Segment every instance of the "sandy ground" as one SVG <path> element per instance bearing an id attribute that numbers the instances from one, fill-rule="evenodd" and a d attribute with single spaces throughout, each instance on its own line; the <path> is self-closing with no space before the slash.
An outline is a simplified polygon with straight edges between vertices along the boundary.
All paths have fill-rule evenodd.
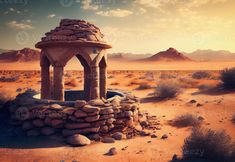
<path id="1" fill-rule="evenodd" d="M 202 84 L 211 85 L 215 85 L 219 84 L 218 75 L 218 71 L 210 71 L 214 79 L 195 80 L 191 78 L 192 71 L 181 71 L 176 68 L 175 71 L 126 71 L 109 71 L 108 88 L 114 88 L 130 91 L 142 99 L 141 110 L 147 112 L 152 115 L 156 115 L 160 121 L 162 130 L 156 130 L 158 138 L 142 137 L 137 137 L 133 139 L 118 141 L 113 144 L 95 143 L 88 146 L 75 148 L 62 144 L 53 137 L 51 143 L 44 146 L 43 144 L 31 145 L 28 148 L 23 145 L 7 145 L 0 148 L 0 161 L 8 162 L 13 162 L 17 161 L 24 162 L 30 161 L 43 162 L 57 162 L 64 161 L 98 162 L 96 161 L 108 162 L 112 161 L 119 162 L 169 162 L 174 154 L 181 155 L 181 148 L 185 139 L 191 132 L 191 127 L 181 128 L 176 128 L 168 125 L 168 121 L 173 119 L 178 115 L 188 113 L 201 116 L 205 119 L 202 125 L 205 127 L 217 130 L 225 130 L 235 141 L 235 125 L 231 122 L 231 118 L 235 111 L 235 92 L 200 92 L 197 87 Z M 183 92 L 177 98 L 164 101 L 156 101 L 147 98 L 148 94 L 153 92 L 155 89 L 139 90 L 136 89 L 140 83 L 145 83 L 154 86 L 162 80 L 172 78 L 172 76 L 177 79 L 181 78 L 181 82 L 184 86 Z M 39 91 L 40 83 L 40 73 L 37 71 L 32 72 L 22 71 L 15 72 L 1 71 L 0 75 L 11 76 L 19 75 L 20 79 L 15 82 L 0 82 L 0 88 L 1 92 L 5 92 L 11 96 L 15 96 L 18 92 L 15 91 L 21 87 L 21 92 L 30 87 Z M 83 85 L 82 73 L 74 71 L 66 71 L 65 83 L 69 81 L 73 78 L 77 78 L 77 83 L 72 86 L 66 85 L 66 89 L 82 89 Z M 103 155 L 112 147 L 116 147 L 119 153 L 114 156 L 109 156 Z M 221 64 L 217 66 L 210 66 L 211 70 L 219 69 L 232 66 L 232 64 L 226 65 Z M 189 104 L 188 102 L 193 99 L 204 106 L 198 107 L 195 104 Z M 159 138 L 164 134 L 168 134 L 169 138 L 163 141 Z M 129 146 L 125 151 L 120 150 L 126 146 Z M 24 139 L 17 139 L 11 143 L 19 141 Z M 4 69 L 10 68 L 4 65 Z M 134 68 L 142 68 L 142 66 L 138 66 Z M 170 67 L 167 67 L 160 70 L 165 70 Z M 197 67 L 190 66 L 195 70 Z M 154 65 L 157 70 L 158 65 Z M 186 67 L 181 65 L 182 69 Z M 199 69 L 205 68 L 200 66 Z M 1 63 L 1 69 L 3 68 Z"/>

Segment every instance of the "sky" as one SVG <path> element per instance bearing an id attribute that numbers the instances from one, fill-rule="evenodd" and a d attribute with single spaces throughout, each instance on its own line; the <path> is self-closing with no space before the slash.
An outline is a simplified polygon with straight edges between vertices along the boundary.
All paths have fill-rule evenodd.
<path id="1" fill-rule="evenodd" d="M 235 53 L 235 0 L 0 0 L 0 15 L 1 19 L 0 24 L 0 49 L 20 49 L 25 47 L 34 48 L 34 45 L 45 35 L 43 34 L 58 26 L 61 18 L 82 19 L 88 21 L 99 27 L 104 35 L 107 42 L 114 47 L 108 52 L 127 52 L 139 54 L 154 53 L 173 47 L 180 51 L 188 52 L 192 52 L 199 49 L 228 50 Z"/>

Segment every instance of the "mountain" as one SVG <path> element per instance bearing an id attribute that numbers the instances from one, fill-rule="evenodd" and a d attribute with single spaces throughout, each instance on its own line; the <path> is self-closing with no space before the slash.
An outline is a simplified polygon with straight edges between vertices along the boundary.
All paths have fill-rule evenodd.
<path id="1" fill-rule="evenodd" d="M 164 51 L 162 51 L 152 56 L 145 59 L 142 60 L 144 61 L 192 61 L 191 59 L 185 56 L 181 53 L 177 51 L 177 50 L 173 48 L 169 48 L 168 50 Z"/>
<path id="2" fill-rule="evenodd" d="M 0 54 L 0 61 L 3 62 L 21 62 L 38 61 L 40 58 L 40 53 L 39 51 L 28 48 L 23 48 L 25 49 L 18 50 L 14 50 L 6 52 Z"/>
<path id="3" fill-rule="evenodd" d="M 234 61 L 235 59 L 235 53 L 232 53 L 228 51 L 222 50 L 218 50 L 218 51 L 207 49 L 209 50 L 197 50 L 191 53 L 185 53 L 185 56 L 186 54 L 189 58 L 199 61 Z"/>
<path id="4" fill-rule="evenodd" d="M 113 54 L 108 54 L 108 59 L 111 60 L 121 61 L 122 60 L 134 60 L 143 59 L 151 56 L 151 54 L 140 54 L 124 53 L 111 53 Z"/>

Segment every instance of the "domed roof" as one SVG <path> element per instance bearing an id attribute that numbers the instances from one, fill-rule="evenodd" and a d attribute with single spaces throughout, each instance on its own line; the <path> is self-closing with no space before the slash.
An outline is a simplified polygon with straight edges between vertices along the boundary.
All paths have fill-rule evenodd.
<path id="1" fill-rule="evenodd" d="M 45 33 L 45 37 L 43 37 L 39 43 L 37 43 L 36 47 L 40 46 L 40 44 L 45 44 L 51 42 L 78 42 L 83 43 L 81 42 L 105 44 L 107 43 L 103 40 L 104 35 L 101 32 L 99 28 L 92 24 L 83 20 L 69 19 L 62 19 L 59 26 L 49 32 Z"/>

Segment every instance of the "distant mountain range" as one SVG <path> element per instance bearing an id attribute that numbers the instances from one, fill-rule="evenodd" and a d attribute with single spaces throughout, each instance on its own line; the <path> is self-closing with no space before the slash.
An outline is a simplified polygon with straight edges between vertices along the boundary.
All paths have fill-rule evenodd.
<path id="1" fill-rule="evenodd" d="M 179 52 L 175 49 L 174 48 L 170 48 L 165 51 L 158 52 L 158 53 L 153 55 L 151 54 L 142 54 L 122 53 L 118 53 L 108 54 L 108 59 L 111 61 L 155 61 L 153 62 L 162 61 L 235 61 L 235 53 L 232 53 L 228 51 L 222 50 L 217 51 L 211 50 L 198 50 L 191 53 Z M 25 49 L 17 50 L 10 50 L 0 49 L 0 61 L 3 62 L 24 62 L 35 61 L 39 61 L 40 57 L 40 51 L 28 48 L 23 48 Z"/>
<path id="2" fill-rule="evenodd" d="M 40 53 L 39 51 L 28 48 L 23 48 L 25 49 L 17 50 L 13 50 L 1 53 L 0 56 L 0 61 L 5 62 L 25 62 L 34 61 L 38 61 L 40 57 Z"/>

